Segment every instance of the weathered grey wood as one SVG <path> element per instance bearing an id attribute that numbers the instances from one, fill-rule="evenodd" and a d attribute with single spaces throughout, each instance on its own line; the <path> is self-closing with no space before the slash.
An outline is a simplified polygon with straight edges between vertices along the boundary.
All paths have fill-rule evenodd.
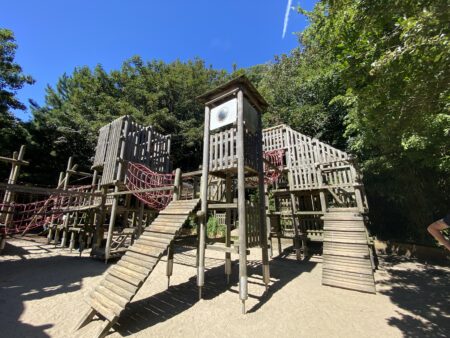
<path id="1" fill-rule="evenodd" d="M 324 241 L 322 275 L 322 284 L 366 292 L 375 293 L 375 285 L 373 273 L 373 268 L 368 245 L 368 240 L 364 223 L 364 218 L 360 215 L 356 214 L 352 211 L 336 210 L 330 209 L 329 213 L 322 217 L 324 221 Z"/>
<path id="2" fill-rule="evenodd" d="M 244 160 L 245 156 L 244 149 L 244 131 L 243 92 L 241 88 L 237 94 L 237 146 L 236 144 L 237 150 L 238 163 L 237 167 L 238 175 L 237 179 L 238 191 L 238 212 L 240 216 L 239 219 L 239 246 L 240 250 L 239 257 L 239 294 L 242 305 L 243 313 L 245 313 L 245 302 L 248 297 L 247 257 L 246 252 L 247 243 L 246 224 L 245 179 L 245 175 Z"/>
<path id="3" fill-rule="evenodd" d="M 226 228 L 225 241 L 225 245 L 227 249 L 231 249 L 231 228 L 232 224 L 231 223 L 231 210 L 226 208 L 225 219 Z M 225 183 L 226 197 L 226 201 L 228 205 L 232 202 L 232 178 L 230 174 L 227 174 Z M 232 271 L 231 260 L 231 253 L 226 251 L 225 256 L 225 272 L 227 280 L 227 284 L 229 284 Z"/>
<path id="4" fill-rule="evenodd" d="M 121 261 L 117 262 L 116 266 L 125 268 L 126 269 L 130 271 L 129 273 L 134 276 L 142 275 L 141 276 L 141 278 L 145 278 L 145 276 L 149 273 L 150 269 L 128 262 L 124 260 L 119 260 Z"/>
<path id="5" fill-rule="evenodd" d="M 129 301 L 129 299 L 124 298 L 118 294 L 117 295 L 114 291 L 107 288 L 102 285 L 100 285 L 96 287 L 95 291 L 102 295 L 115 304 L 119 306 L 123 309 Z"/>
<path id="6" fill-rule="evenodd" d="M 114 322 L 148 277 L 160 259 L 164 251 L 168 248 L 170 244 L 148 240 L 148 238 L 143 237 L 135 242 L 127 251 L 120 261 L 107 271 L 105 278 L 101 283 L 94 291 L 88 301 L 93 309 L 108 320 L 110 324 Z M 195 209 L 199 201 L 198 201 L 185 208 L 190 208 L 191 213 Z M 169 278 L 172 273 L 173 268 L 169 265 L 166 272 Z M 82 322 L 87 322 L 93 318 L 87 316 Z M 173 252 L 169 251 L 169 260 L 173 259 Z M 179 222 L 179 229 L 188 217 L 187 214 L 184 221 Z M 171 236 L 169 243 L 173 241 L 176 231 Z M 148 233 L 153 233 L 145 231 L 143 236 Z M 161 240 L 161 238 L 156 239 Z"/>
<path id="7" fill-rule="evenodd" d="M 199 219 L 199 239 L 197 256 L 198 260 L 197 271 L 197 284 L 199 291 L 199 297 L 201 300 L 202 294 L 202 288 L 204 285 L 205 263 L 206 226 L 208 211 L 208 177 L 209 173 L 210 151 L 210 106 L 205 104 L 204 138 L 203 143 L 203 154 L 202 173 L 200 193 L 201 205 L 201 213 Z"/>
<path id="8" fill-rule="evenodd" d="M 267 234 L 266 211 L 266 201 L 264 180 L 263 163 L 263 142 L 261 133 L 262 131 L 262 126 L 261 117 L 258 120 L 258 133 L 259 141 L 257 146 L 258 156 L 257 155 L 258 163 L 258 181 L 259 203 L 259 225 L 260 223 L 259 234 L 260 244 L 262 251 L 262 268 L 263 280 L 267 290 L 270 282 L 270 276 L 269 263 L 267 241 Z"/>
<path id="9" fill-rule="evenodd" d="M 96 314 L 96 311 L 92 308 L 90 307 L 86 313 L 83 316 L 75 327 L 74 331 L 78 330 L 88 324 L 93 319 Z"/>
<path id="10" fill-rule="evenodd" d="M 103 316 L 109 321 L 113 321 L 116 317 L 115 313 L 104 305 L 104 304 L 95 299 L 88 297 L 86 301 L 95 311 Z"/>
<path id="11" fill-rule="evenodd" d="M 125 290 L 130 293 L 135 294 L 137 290 L 137 285 L 135 285 L 127 281 L 117 277 L 112 274 L 108 273 L 110 272 L 109 270 L 105 278 L 105 281 L 109 282 Z"/>

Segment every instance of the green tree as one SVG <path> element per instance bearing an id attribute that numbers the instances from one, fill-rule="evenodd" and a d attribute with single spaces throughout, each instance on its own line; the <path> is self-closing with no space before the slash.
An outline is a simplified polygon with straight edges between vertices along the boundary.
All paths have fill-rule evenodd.
<path id="1" fill-rule="evenodd" d="M 22 69 L 18 64 L 14 62 L 17 47 L 13 32 L 7 29 L 0 28 L 0 154 L 8 156 L 15 150 L 18 150 L 20 143 L 24 142 L 27 136 L 27 133 L 22 123 L 14 115 L 12 110 L 16 109 L 21 110 L 25 109 L 24 104 L 19 101 L 16 96 L 17 92 L 26 84 L 33 84 L 34 82 L 31 76 L 23 74 Z"/>
<path id="2" fill-rule="evenodd" d="M 301 42 L 306 52 L 314 50 L 316 59 L 331 61 L 332 67 L 345 89 L 345 93 L 337 93 L 331 102 L 339 102 L 347 107 L 346 134 L 350 147 L 362 161 L 372 208 L 372 218 L 380 235 L 393 235 L 407 239 L 426 239 L 425 225 L 446 211 L 449 205 L 450 133 L 449 101 L 450 95 L 450 52 L 448 14 L 448 2 L 444 0 L 427 1 L 387 0 L 332 1 L 324 0 L 318 3 L 312 12 L 301 11 L 309 17 L 310 25 L 301 36 Z M 312 73 L 323 70 L 320 66 L 309 68 Z"/>
<path id="3" fill-rule="evenodd" d="M 144 62 L 140 57 L 134 57 L 122 64 L 122 68 L 108 73 L 99 65 L 93 69 L 82 67 L 75 69 L 71 75 L 64 74 L 59 80 L 55 88 L 48 86 L 44 107 L 33 107 L 34 118 L 30 131 L 36 141 L 36 155 L 41 154 L 51 158 L 50 163 L 44 164 L 35 175 L 36 181 L 49 174 L 55 176 L 58 169 L 64 168 L 64 163 L 69 155 L 73 155 L 79 164 L 88 167 L 94 152 L 98 129 L 121 115 L 132 115 L 136 121 L 146 125 L 150 124 L 156 127 L 160 132 L 172 134 L 172 158 L 174 167 L 181 166 L 184 170 L 193 169 L 200 163 L 202 134 L 203 107 L 195 98 L 225 80 L 228 76 L 225 72 L 206 67 L 202 60 L 197 59 L 183 63 L 179 61 L 168 63 L 157 61 Z"/>

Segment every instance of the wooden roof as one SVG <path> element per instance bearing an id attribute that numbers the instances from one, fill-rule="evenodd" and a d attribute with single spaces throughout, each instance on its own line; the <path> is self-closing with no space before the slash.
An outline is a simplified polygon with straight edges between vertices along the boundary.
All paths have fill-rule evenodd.
<path id="1" fill-rule="evenodd" d="M 241 87 L 247 95 L 252 97 L 260 107 L 262 109 L 267 108 L 268 104 L 250 81 L 245 75 L 242 75 L 224 84 L 197 97 L 197 98 L 201 103 L 205 103 L 213 99 L 218 96 L 234 89 L 235 88 Z"/>

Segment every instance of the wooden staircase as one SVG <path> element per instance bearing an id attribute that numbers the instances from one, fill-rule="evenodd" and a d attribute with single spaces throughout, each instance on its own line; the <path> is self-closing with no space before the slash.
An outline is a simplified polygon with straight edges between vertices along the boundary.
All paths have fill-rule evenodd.
<path id="1" fill-rule="evenodd" d="M 331 209 L 323 216 L 324 224 L 322 284 L 365 292 L 372 293 L 376 293 L 373 272 L 374 267 L 372 263 L 369 242 L 363 216 L 355 209 L 349 208 L 335 209 Z"/>
<path id="2" fill-rule="evenodd" d="M 77 330 L 89 323 L 96 315 L 105 320 L 97 336 L 102 337 L 106 336 L 125 308 L 142 286 L 182 227 L 191 213 L 195 210 L 199 203 L 199 199 L 193 200 L 182 200 L 172 201 L 159 215 L 126 252 L 124 256 L 113 266 L 108 269 L 102 282 L 95 288 L 86 301 L 90 305 L 90 309 L 83 317 L 77 326 Z"/>

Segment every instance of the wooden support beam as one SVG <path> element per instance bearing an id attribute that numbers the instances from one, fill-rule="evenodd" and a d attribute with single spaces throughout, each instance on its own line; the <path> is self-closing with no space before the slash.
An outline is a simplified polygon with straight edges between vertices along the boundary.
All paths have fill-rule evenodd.
<path id="1" fill-rule="evenodd" d="M 0 161 L 2 162 L 11 163 L 19 165 L 29 165 L 29 161 L 27 161 L 11 158 L 4 157 L 0 156 Z"/>
<path id="2" fill-rule="evenodd" d="M 166 187 L 150 188 L 137 190 L 133 190 L 117 191 L 112 192 L 107 194 L 107 196 L 116 196 L 132 194 L 139 193 L 154 192 L 161 191 L 165 191 L 172 190 L 175 188 L 172 186 L 168 186 Z"/>

